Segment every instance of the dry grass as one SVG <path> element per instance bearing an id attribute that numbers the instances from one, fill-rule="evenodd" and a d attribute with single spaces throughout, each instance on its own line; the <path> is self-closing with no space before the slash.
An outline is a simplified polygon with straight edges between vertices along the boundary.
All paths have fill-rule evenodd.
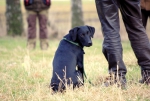
<path id="1" fill-rule="evenodd" d="M 46 51 L 41 51 L 39 47 L 39 43 L 38 42 L 36 50 L 30 51 L 26 50 L 26 39 L 21 37 L 17 38 L 4 37 L 0 39 L 0 101 L 23 101 L 21 100 L 30 101 L 150 101 L 150 87 L 137 83 L 140 78 L 140 69 L 136 62 L 137 61 L 128 42 L 123 42 L 124 52 L 123 57 L 128 70 L 127 76 L 128 86 L 128 90 L 122 90 L 116 87 L 116 85 L 108 87 L 104 87 L 103 82 L 105 77 L 108 76 L 107 66 L 108 66 L 107 62 L 103 55 L 101 50 L 102 50 L 101 46 L 102 42 L 100 39 L 94 39 L 94 43 L 92 47 L 88 48 L 85 48 L 85 54 L 84 59 L 85 70 L 88 78 L 85 83 L 85 86 L 78 89 L 73 90 L 69 88 L 65 94 L 60 93 L 53 95 L 51 94 L 51 90 L 48 88 L 51 76 L 52 76 L 52 61 L 54 54 L 60 40 L 50 40 L 50 48 Z M 69 13 L 61 15 L 62 14 L 56 15 L 52 15 L 53 13 L 58 12 L 69 12 L 70 8 L 67 3 L 62 4 L 59 2 L 54 2 L 50 10 L 50 18 L 54 23 L 57 19 L 56 17 L 63 20 L 65 18 L 69 19 Z M 84 2 L 83 5 L 83 11 L 91 11 L 95 12 L 91 14 L 89 13 L 84 13 L 84 19 L 94 18 L 98 19 L 97 18 L 95 6 L 94 2 Z M 70 27 L 69 23 L 57 23 L 56 25 L 61 29 L 65 28 L 65 35 Z M 98 34 L 101 35 L 100 26 L 99 22 L 95 23 L 96 22 L 86 22 L 87 24 L 95 26 L 98 30 Z M 127 37 L 126 33 L 123 26 L 121 21 L 121 26 L 122 38 Z M 0 0 L 1 7 L 0 12 L 5 12 L 4 0 L 2 1 Z M 94 86 L 88 83 L 89 79 L 94 85 Z M 22 6 L 23 12 L 25 7 Z M 5 21 L 4 23 L 0 25 L 4 25 Z M 150 29 L 149 23 L 148 26 Z M 62 34 L 59 36 L 62 37 Z M 26 28 L 26 22 L 25 25 Z"/>
<path id="2" fill-rule="evenodd" d="M 136 59 L 130 47 L 128 42 L 123 42 L 124 52 L 124 60 L 126 64 L 128 71 L 127 75 L 128 85 L 128 90 L 122 90 L 115 85 L 108 87 L 104 87 L 103 83 L 104 77 L 108 76 L 107 69 L 107 63 L 101 51 L 101 47 L 102 41 L 94 39 L 93 47 L 85 48 L 85 58 L 84 62 L 85 66 L 85 70 L 88 78 L 85 83 L 85 86 L 82 87 L 73 91 L 71 88 L 66 91 L 66 93 L 62 94 L 60 93 L 52 95 L 50 89 L 48 88 L 52 74 L 52 61 L 54 54 L 60 40 L 50 40 L 50 48 L 46 51 L 41 51 L 39 47 L 39 43 L 38 42 L 36 50 L 30 51 L 26 49 L 26 42 L 25 38 L 11 38 L 7 37 L 0 40 L 0 68 L 0 101 L 23 101 L 21 100 L 29 101 L 150 101 L 150 87 L 137 83 L 140 78 L 140 70 L 136 62 Z M 89 79 L 94 85 L 89 84 L 88 81 Z"/>

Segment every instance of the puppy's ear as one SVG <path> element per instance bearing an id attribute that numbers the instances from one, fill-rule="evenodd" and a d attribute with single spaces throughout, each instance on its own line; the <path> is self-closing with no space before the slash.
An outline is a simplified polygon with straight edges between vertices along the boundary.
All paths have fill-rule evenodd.
<path id="1" fill-rule="evenodd" d="M 72 29 L 69 31 L 69 33 L 72 39 L 72 41 L 75 41 L 77 37 L 77 32 L 78 34 L 79 27 L 76 27 Z"/>
<path id="2" fill-rule="evenodd" d="M 87 26 L 89 30 L 91 33 L 92 39 L 93 37 L 95 32 L 95 28 L 90 26 Z"/>

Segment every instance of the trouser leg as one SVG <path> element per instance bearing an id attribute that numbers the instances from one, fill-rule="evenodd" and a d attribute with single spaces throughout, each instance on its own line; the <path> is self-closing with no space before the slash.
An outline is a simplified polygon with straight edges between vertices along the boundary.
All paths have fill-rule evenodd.
<path id="1" fill-rule="evenodd" d="M 150 11 L 148 11 L 148 16 L 150 21 Z"/>
<path id="2" fill-rule="evenodd" d="M 27 15 L 28 29 L 28 33 L 27 42 L 28 40 L 27 45 L 28 49 L 34 49 L 36 44 L 36 20 L 37 14 L 35 12 L 31 11 L 27 11 Z"/>
<path id="3" fill-rule="evenodd" d="M 143 26 L 146 28 L 148 17 L 148 12 L 147 11 L 142 9 L 141 11 L 142 15 L 142 18 Z"/>
<path id="4" fill-rule="evenodd" d="M 27 17 L 28 27 L 28 39 L 35 39 L 36 37 L 36 15 L 37 17 L 36 13 L 35 13 L 31 11 L 26 12 L 28 13 Z"/>
<path id="5" fill-rule="evenodd" d="M 47 26 L 48 16 L 47 18 L 48 14 L 47 16 L 48 12 L 47 10 L 44 10 L 40 12 L 38 16 L 39 21 L 40 35 L 39 34 L 40 38 L 40 43 L 41 49 L 47 49 L 49 45 L 48 42 L 48 35 Z"/>
<path id="6" fill-rule="evenodd" d="M 115 77 L 116 77 L 118 73 L 118 75 L 120 79 L 122 79 L 123 82 L 126 82 L 125 76 L 127 71 L 124 63 L 122 59 L 122 50 L 123 52 L 121 41 L 120 35 L 119 33 L 120 29 L 119 20 L 118 7 L 114 2 L 113 0 L 96 0 L 96 6 L 98 15 L 101 23 L 103 35 L 104 35 L 103 48 L 103 52 L 108 62 L 109 66 L 109 73 L 115 73 Z"/>
<path id="7" fill-rule="evenodd" d="M 39 12 L 39 16 L 38 17 L 39 21 L 40 33 L 40 39 L 47 39 L 48 37 L 47 33 L 48 35 L 47 28 L 48 15 L 48 11 L 46 10 L 42 10 L 44 11 Z"/>
<path id="8" fill-rule="evenodd" d="M 128 35 L 132 47 L 136 57 L 138 61 L 139 66 L 140 64 L 143 79 L 146 81 L 146 78 L 150 78 L 150 43 L 144 27 L 142 23 L 142 19 L 140 5 L 140 0 L 119 0 L 120 8 L 122 15 L 123 19 Z M 144 74 L 148 74 L 147 75 L 145 79 L 145 76 L 143 74 L 144 71 Z"/>

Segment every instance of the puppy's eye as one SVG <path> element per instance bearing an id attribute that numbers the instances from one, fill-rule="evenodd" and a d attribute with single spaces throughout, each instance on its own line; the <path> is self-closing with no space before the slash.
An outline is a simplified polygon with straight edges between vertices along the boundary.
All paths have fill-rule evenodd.
<path id="1" fill-rule="evenodd" d="M 89 32 L 87 32 L 87 35 L 89 35 Z"/>
<path id="2" fill-rule="evenodd" d="M 79 36 L 84 37 L 86 35 L 83 33 Z"/>

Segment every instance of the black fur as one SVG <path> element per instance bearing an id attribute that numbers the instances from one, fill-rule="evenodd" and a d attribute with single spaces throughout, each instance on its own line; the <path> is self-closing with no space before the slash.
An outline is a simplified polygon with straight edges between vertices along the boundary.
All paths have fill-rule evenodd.
<path id="1" fill-rule="evenodd" d="M 73 85 L 73 89 L 75 87 L 80 87 L 78 86 L 83 85 L 84 81 L 83 76 L 84 71 L 83 60 L 84 51 L 83 48 L 85 46 L 89 47 L 92 46 L 92 42 L 91 38 L 92 38 L 95 32 L 95 28 L 90 26 L 79 26 L 81 27 L 76 27 L 70 30 L 69 32 L 70 33 L 63 37 L 65 38 L 61 40 L 57 50 L 54 57 L 53 62 L 53 72 L 51 80 L 50 87 L 51 87 L 53 91 L 62 91 L 66 88 L 66 84 L 67 86 L 71 84 Z"/>

